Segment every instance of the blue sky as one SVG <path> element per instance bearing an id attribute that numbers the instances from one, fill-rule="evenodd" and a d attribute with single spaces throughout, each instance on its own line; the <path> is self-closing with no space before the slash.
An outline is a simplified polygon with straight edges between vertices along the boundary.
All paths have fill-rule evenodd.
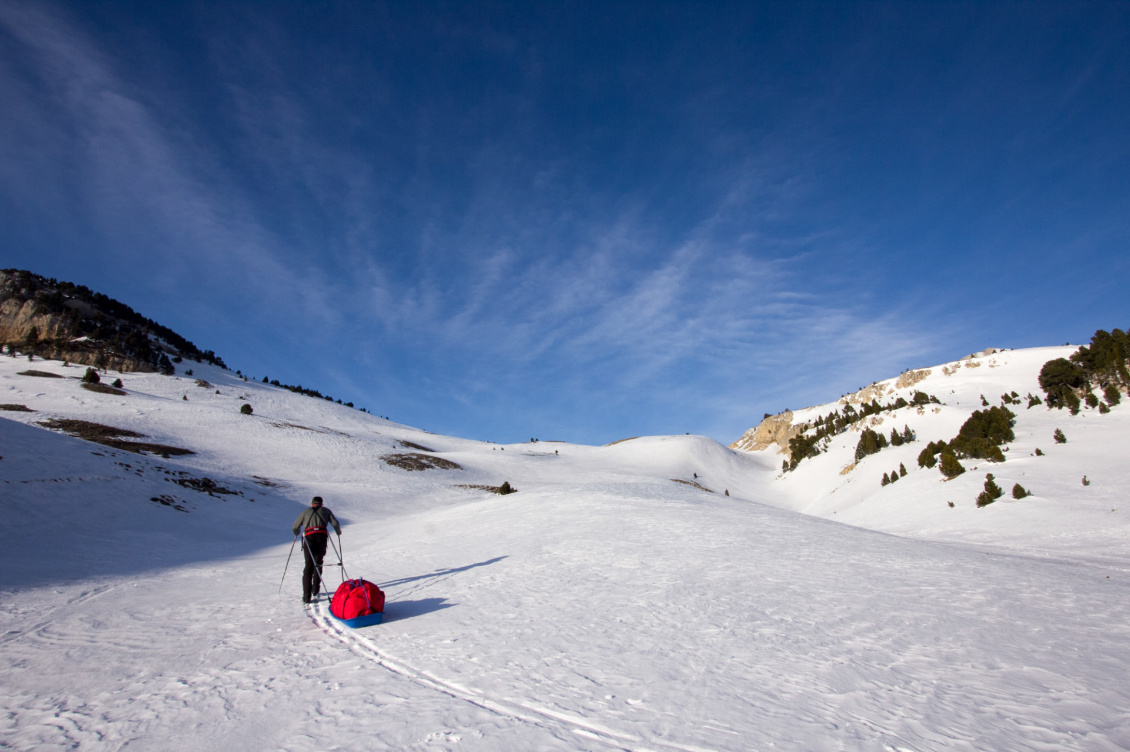
<path id="1" fill-rule="evenodd" d="M 596 444 L 641 434 L 701 433 L 729 443 L 768 412 L 827 401 L 903 370 L 947 361 L 988 346 L 1025 347 L 1086 341 L 1097 328 L 1130 327 L 1130 4 L 1110 2 L 720 3 L 61 3 L 0 1 L 0 267 L 22 268 L 103 291 L 220 355 L 235 370 L 310 387 L 426 430 L 501 442 L 557 439 Z"/>

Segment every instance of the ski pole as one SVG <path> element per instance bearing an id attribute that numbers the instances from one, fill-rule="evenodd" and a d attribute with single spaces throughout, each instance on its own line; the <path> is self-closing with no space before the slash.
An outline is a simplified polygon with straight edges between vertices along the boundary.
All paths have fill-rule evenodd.
<path id="1" fill-rule="evenodd" d="M 339 560 L 338 566 L 341 567 L 342 581 L 344 582 L 348 577 L 347 573 L 344 567 L 343 560 L 343 549 L 341 546 L 340 535 L 338 535 L 338 542 L 335 546 L 331 537 L 330 543 L 334 548 L 335 554 L 338 556 Z"/>
<path id="2" fill-rule="evenodd" d="M 296 534 L 289 553 L 288 552 L 288 556 L 282 577 L 280 581 L 280 585 L 279 592 L 277 597 L 281 599 L 281 592 L 285 575 L 289 565 L 289 562 L 293 553 L 294 547 L 299 535 Z"/>

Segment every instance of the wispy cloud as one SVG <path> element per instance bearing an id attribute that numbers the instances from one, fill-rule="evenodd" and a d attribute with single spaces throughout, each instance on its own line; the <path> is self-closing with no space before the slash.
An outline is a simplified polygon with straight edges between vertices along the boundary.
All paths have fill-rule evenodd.
<path id="1" fill-rule="evenodd" d="M 530 119 L 534 94 L 524 89 L 499 94 L 490 124 L 462 130 L 443 121 L 452 104 L 421 105 L 395 125 L 368 125 L 400 101 L 363 113 L 325 107 L 337 92 L 318 93 L 319 80 L 296 78 L 278 62 L 291 33 L 258 18 L 252 38 L 236 40 L 227 26 L 209 35 L 205 68 L 226 107 L 212 118 L 177 118 L 192 108 L 138 74 L 68 13 L 50 5 L 0 3 L 0 31 L 14 41 L 15 73 L 0 72 L 0 90 L 15 93 L 7 129 L 25 140 L 38 126 L 54 134 L 41 170 L 73 183 L 85 224 L 104 236 L 99 249 L 111 263 L 161 276 L 170 291 L 186 280 L 201 287 L 223 326 L 288 340 L 281 348 L 265 342 L 258 350 L 310 348 L 319 363 L 305 365 L 305 379 L 327 378 L 347 390 L 424 403 L 435 399 L 405 394 L 427 388 L 472 413 L 502 404 L 563 423 L 595 399 L 609 413 L 628 401 L 643 413 L 668 411 L 675 422 L 711 431 L 741 431 L 752 401 L 807 398 L 860 373 L 881 378 L 885 351 L 891 364 L 931 347 L 914 316 L 875 312 L 827 278 L 820 260 L 851 246 L 832 223 L 785 223 L 818 183 L 819 151 L 798 152 L 788 144 L 751 144 L 737 164 L 708 159 L 678 197 L 667 175 L 606 189 L 618 168 L 574 159 L 566 137 L 544 152 Z M 4 191 L 14 193 L 19 178 L 1 170 Z M 730 153 L 734 134 L 719 134 L 728 145 L 707 151 Z"/>
<path id="2" fill-rule="evenodd" d="M 846 377 L 883 377 L 876 369 L 902 367 L 907 358 L 930 351 L 932 338 L 909 315 L 871 314 L 866 306 L 822 294 L 819 276 L 802 253 L 792 258 L 761 258 L 755 251 L 712 236 L 714 215 L 673 248 L 649 247 L 655 237 L 635 212 L 606 228 L 589 228 L 587 240 L 552 260 L 538 258 L 534 249 L 507 247 L 492 253 L 476 253 L 481 239 L 460 237 L 458 243 L 472 252 L 467 279 L 448 281 L 440 302 L 424 308 L 412 302 L 430 295 L 423 289 L 399 290 L 401 303 L 382 295 L 381 304 L 412 311 L 409 336 L 425 343 L 421 348 L 444 353 L 444 361 L 459 364 L 460 379 L 484 372 L 496 391 L 526 391 L 532 400 L 587 402 L 593 396 L 609 400 L 628 393 L 658 405 L 677 405 L 683 422 L 732 433 L 758 409 L 789 400 L 837 397 Z M 749 405 L 749 394 L 760 394 L 761 404 Z"/>
<path id="3" fill-rule="evenodd" d="M 203 134 L 193 131 L 192 124 L 169 121 L 173 108 L 164 108 L 163 92 L 139 89 L 136 80 L 121 75 L 121 63 L 92 40 L 63 10 L 44 4 L 8 3 L 0 4 L 0 28 L 18 44 L 20 65 L 36 82 L 26 96 L 6 102 L 11 111 L 57 134 L 51 151 L 40 154 L 34 169 L 71 184 L 79 204 L 70 210 L 81 217 L 59 216 L 61 222 L 81 222 L 101 235 L 99 250 L 104 266 L 145 270 L 169 292 L 187 281 L 213 285 L 222 274 L 238 278 L 259 298 L 297 300 L 291 292 L 302 287 L 311 270 L 284 265 L 273 251 L 281 239 L 261 223 L 233 183 Z M 20 190 L 9 181 L 2 190 Z"/>

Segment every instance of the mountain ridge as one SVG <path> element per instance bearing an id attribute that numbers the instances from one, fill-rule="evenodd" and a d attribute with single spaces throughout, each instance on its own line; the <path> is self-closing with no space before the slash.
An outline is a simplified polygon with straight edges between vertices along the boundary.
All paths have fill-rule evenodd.
<path id="1" fill-rule="evenodd" d="M 0 272 L 0 346 L 17 347 L 25 354 L 112 370 L 173 373 L 173 363 L 186 359 L 227 367 L 211 350 L 202 351 L 191 342 L 167 327 L 140 315 L 127 305 L 84 286 L 41 276 L 25 270 L 3 268 Z"/>

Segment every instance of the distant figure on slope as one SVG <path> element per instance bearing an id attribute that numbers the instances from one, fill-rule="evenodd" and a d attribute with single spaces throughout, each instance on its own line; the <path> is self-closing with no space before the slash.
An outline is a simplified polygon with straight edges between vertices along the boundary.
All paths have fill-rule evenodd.
<path id="1" fill-rule="evenodd" d="M 323 559 L 326 552 L 328 540 L 328 527 L 331 525 L 340 537 L 341 531 L 339 523 L 331 511 L 323 506 L 323 500 L 319 495 L 312 498 L 311 506 L 299 515 L 293 526 L 293 532 L 296 537 L 302 532 L 305 563 L 302 580 L 303 586 L 303 603 L 310 603 L 320 590 Z"/>

